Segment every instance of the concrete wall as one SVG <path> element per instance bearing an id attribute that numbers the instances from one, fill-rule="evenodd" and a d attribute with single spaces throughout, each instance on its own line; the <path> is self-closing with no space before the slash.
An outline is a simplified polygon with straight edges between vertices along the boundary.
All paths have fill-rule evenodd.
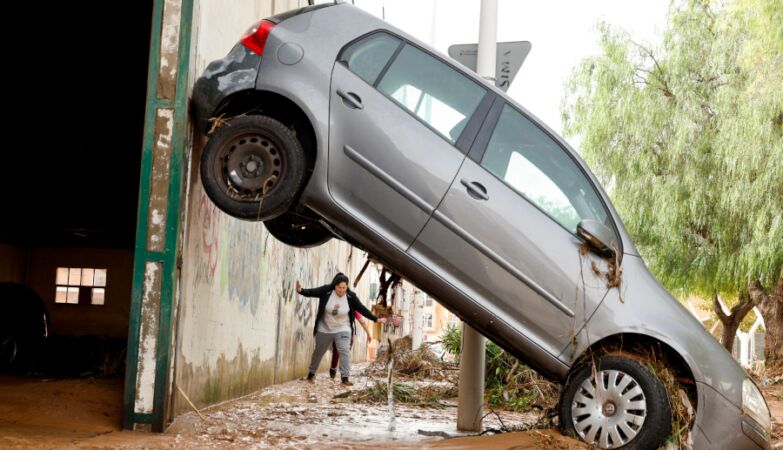
<path id="1" fill-rule="evenodd" d="M 23 247 L 6 244 L 0 244 L 0 282 L 13 282 L 25 284 L 25 277 L 27 257 L 27 249 Z"/>
<path id="2" fill-rule="evenodd" d="M 276 382 L 281 382 L 305 375 L 313 345 L 312 332 L 317 301 L 296 295 L 293 285 L 298 278 L 306 288 L 328 283 L 338 270 L 354 279 L 364 262 L 364 254 L 342 242 L 334 240 L 316 249 L 296 249 L 283 245 L 268 234 L 262 223 L 239 221 L 220 212 L 204 194 L 199 176 L 199 159 L 204 140 L 196 136 L 191 148 L 183 243 L 183 258 L 176 326 L 177 330 L 174 381 L 196 405 L 202 406 L 238 396 Z M 260 18 L 307 3 L 303 1 L 232 2 L 230 9 L 217 0 L 196 1 L 194 16 L 194 44 L 191 73 L 196 76 L 201 73 L 208 62 L 226 54 L 246 29 Z M 366 340 L 357 339 L 354 349 L 354 362 L 363 359 L 366 354 Z M 355 290 L 368 306 L 369 281 L 366 277 Z M 190 409 L 180 394 L 175 394 L 173 412 L 177 414 Z"/>
<path id="3" fill-rule="evenodd" d="M 328 283 L 336 272 L 342 271 L 352 278 L 356 276 L 364 259 L 364 254 L 342 242 L 334 240 L 316 249 L 295 249 L 280 243 L 267 233 L 262 224 L 239 221 L 218 211 L 203 192 L 197 175 L 193 172 L 190 187 L 188 230 L 184 252 L 185 260 L 182 271 L 182 293 L 179 305 L 176 368 L 176 382 L 197 405 L 201 406 L 236 397 L 264 386 L 289 380 L 306 374 L 313 343 L 312 332 L 317 303 L 315 299 L 301 297 L 294 292 L 294 283 L 298 278 L 306 288 Z M 363 360 L 366 353 L 366 342 L 358 338 L 354 347 L 354 361 Z M 355 290 L 368 306 L 369 281 L 363 280 Z M 175 412 L 179 413 L 188 408 L 180 399 L 176 399 Z"/>
<path id="4" fill-rule="evenodd" d="M 127 337 L 132 281 L 133 250 L 33 247 L 30 252 L 29 272 L 26 284 L 36 292 L 44 301 L 52 317 L 51 333 L 56 335 L 83 336 Z M 58 267 L 107 268 L 107 280 L 104 305 L 78 304 L 59 304 L 54 302 L 55 292 L 56 271 Z"/>

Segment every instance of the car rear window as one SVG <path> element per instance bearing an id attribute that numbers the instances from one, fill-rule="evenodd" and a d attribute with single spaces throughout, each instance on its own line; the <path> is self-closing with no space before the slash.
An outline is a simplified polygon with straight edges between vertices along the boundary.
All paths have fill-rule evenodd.
<path id="1" fill-rule="evenodd" d="M 405 44 L 383 76 L 377 87 L 382 92 L 391 98 L 401 106 L 444 137 L 450 142 L 455 143 L 484 96 L 487 90 L 460 72 L 429 54 L 409 44 Z"/>

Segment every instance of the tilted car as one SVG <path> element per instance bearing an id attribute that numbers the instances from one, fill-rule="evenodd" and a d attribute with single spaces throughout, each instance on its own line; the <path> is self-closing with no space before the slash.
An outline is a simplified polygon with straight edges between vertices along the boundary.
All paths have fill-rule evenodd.
<path id="1" fill-rule="evenodd" d="M 271 234 L 287 244 L 306 247 L 337 237 L 366 250 L 442 302 L 466 322 L 546 376 L 564 384 L 559 413 L 564 430 L 600 448 L 656 448 L 672 434 L 672 411 L 661 373 L 649 369 L 653 358 L 667 366 L 696 411 L 690 431 L 694 448 L 746 449 L 769 448 L 770 414 L 758 387 L 700 323 L 651 276 L 605 192 L 580 157 L 566 142 L 507 95 L 458 64 L 392 26 L 348 4 L 312 6 L 268 18 L 253 26 L 226 57 L 210 64 L 195 86 L 191 103 L 197 126 L 210 137 L 202 154 L 200 171 L 205 191 L 220 209 L 237 218 L 263 221 Z"/>

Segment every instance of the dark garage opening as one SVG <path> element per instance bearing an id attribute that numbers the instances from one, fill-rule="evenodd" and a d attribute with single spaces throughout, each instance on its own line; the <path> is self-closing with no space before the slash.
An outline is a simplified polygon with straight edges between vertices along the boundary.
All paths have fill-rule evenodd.
<path id="1" fill-rule="evenodd" d="M 20 17 L 36 17 L 27 34 L 9 43 L 5 61 L 13 67 L 15 84 L 6 85 L 4 106 L 8 117 L 0 174 L 0 340 L 0 426 L 13 436 L 13 427 L 57 427 L 71 431 L 87 429 L 78 422 L 97 420 L 101 427 L 120 428 L 123 387 L 133 272 L 133 263 L 152 8 L 152 0 L 136 2 L 73 2 L 48 4 Z"/>

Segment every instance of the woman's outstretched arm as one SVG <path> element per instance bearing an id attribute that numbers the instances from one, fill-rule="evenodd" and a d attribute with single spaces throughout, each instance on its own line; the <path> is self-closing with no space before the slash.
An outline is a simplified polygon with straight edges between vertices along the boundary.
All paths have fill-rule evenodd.
<path id="1" fill-rule="evenodd" d="M 295 288 L 296 286 L 296 292 L 303 296 L 308 297 L 319 297 L 325 294 L 331 287 L 330 285 L 326 285 L 314 288 L 309 289 L 305 288 L 302 288 L 300 281 L 296 280 Z"/>

